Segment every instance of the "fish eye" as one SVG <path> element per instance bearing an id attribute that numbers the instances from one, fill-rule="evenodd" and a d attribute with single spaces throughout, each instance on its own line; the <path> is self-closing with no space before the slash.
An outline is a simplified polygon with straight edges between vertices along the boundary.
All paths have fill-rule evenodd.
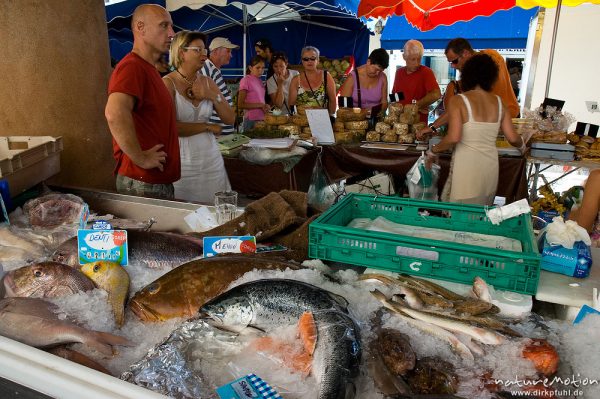
<path id="1" fill-rule="evenodd" d="M 223 306 L 219 306 L 217 310 L 219 313 L 224 313 L 225 309 Z"/>
<path id="2" fill-rule="evenodd" d="M 94 272 L 98 272 L 100 270 L 100 266 L 98 265 L 94 265 L 93 270 Z"/>
<path id="3" fill-rule="evenodd" d="M 35 277 L 41 277 L 43 274 L 41 270 L 37 269 L 36 269 L 33 274 L 34 274 Z"/>
<path id="4" fill-rule="evenodd" d="M 147 289 L 150 294 L 154 294 L 158 292 L 160 287 L 159 288 L 159 284 L 155 283 L 153 283 L 147 287 Z"/>

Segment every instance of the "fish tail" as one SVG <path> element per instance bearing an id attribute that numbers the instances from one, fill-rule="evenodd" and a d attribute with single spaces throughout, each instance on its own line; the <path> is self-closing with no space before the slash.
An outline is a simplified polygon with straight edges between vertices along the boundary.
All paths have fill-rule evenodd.
<path id="1" fill-rule="evenodd" d="M 90 346 L 99 352 L 110 356 L 114 355 L 113 349 L 112 347 L 117 345 L 124 346 L 134 346 L 134 343 L 123 337 L 115 335 L 110 333 L 94 331 L 88 337 L 84 343 Z"/>

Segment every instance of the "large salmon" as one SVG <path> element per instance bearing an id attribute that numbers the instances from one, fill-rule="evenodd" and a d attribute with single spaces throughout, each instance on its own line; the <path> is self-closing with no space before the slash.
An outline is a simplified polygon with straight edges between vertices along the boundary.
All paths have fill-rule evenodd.
<path id="1" fill-rule="evenodd" d="M 130 301 L 128 305 L 135 314 L 143 321 L 157 322 L 179 317 L 190 317 L 196 314 L 199 308 L 206 302 L 220 294 L 234 281 L 246 273 L 255 269 L 284 270 L 288 268 L 294 269 L 299 268 L 296 264 L 258 257 L 254 255 L 235 255 L 231 256 L 221 256 L 188 262 L 168 272 L 136 293 Z"/>
<path id="2" fill-rule="evenodd" d="M 361 352 L 358 328 L 348 314 L 346 307 L 347 303 L 344 298 L 312 285 L 293 280 L 281 279 L 262 279 L 235 287 L 209 302 L 201 308 L 200 315 L 214 320 L 217 325 L 233 331 L 240 331 L 249 326 L 255 327 L 267 331 L 283 325 L 295 324 L 300 316 L 307 311 L 312 312 L 316 323 L 318 337 L 313 359 L 312 373 L 318 382 L 318 399 L 346 399 L 354 397 L 355 390 L 352 378 L 357 376 Z"/>

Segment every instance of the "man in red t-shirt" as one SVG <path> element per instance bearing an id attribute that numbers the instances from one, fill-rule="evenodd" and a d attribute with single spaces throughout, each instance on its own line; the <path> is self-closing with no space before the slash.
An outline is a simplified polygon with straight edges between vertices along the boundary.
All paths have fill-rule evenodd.
<path id="1" fill-rule="evenodd" d="M 176 124 L 175 109 L 169 92 L 163 82 L 155 65 L 163 53 L 167 52 L 174 34 L 171 17 L 163 7 L 151 4 L 137 6 L 132 17 L 132 29 L 134 37 L 133 50 L 118 63 L 110 79 L 105 114 L 113 139 L 113 149 L 116 166 L 115 170 L 117 191 L 125 194 L 172 199 L 174 195 L 172 183 L 180 179 L 180 165 L 178 135 Z"/>
<path id="2" fill-rule="evenodd" d="M 403 50 L 403 57 L 406 62 L 406 67 L 401 68 L 396 71 L 392 93 L 402 92 L 404 97 L 400 102 L 403 104 L 410 104 L 415 100 L 419 110 L 420 121 L 427 123 L 429 110 L 429 106 L 441 97 L 441 91 L 432 70 L 425 66 L 421 65 L 421 61 L 424 51 L 422 43 L 416 40 L 408 40 L 405 44 Z"/>

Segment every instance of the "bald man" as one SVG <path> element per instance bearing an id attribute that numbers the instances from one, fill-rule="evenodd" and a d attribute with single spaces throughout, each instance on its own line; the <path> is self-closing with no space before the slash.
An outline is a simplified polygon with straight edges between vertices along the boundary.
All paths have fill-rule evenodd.
<path id="1" fill-rule="evenodd" d="M 175 109 L 169 92 L 163 82 L 155 66 L 163 53 L 168 52 L 174 34 L 172 20 L 169 13 L 161 6 L 149 4 L 137 6 L 132 17 L 132 30 L 134 37 L 133 49 L 117 65 L 110 78 L 108 90 L 109 95 L 105 110 L 105 114 L 113 139 L 113 151 L 116 162 L 115 170 L 117 191 L 124 194 L 169 199 L 173 199 L 174 195 L 173 182 L 180 179 L 180 167 L 179 148 Z"/>

